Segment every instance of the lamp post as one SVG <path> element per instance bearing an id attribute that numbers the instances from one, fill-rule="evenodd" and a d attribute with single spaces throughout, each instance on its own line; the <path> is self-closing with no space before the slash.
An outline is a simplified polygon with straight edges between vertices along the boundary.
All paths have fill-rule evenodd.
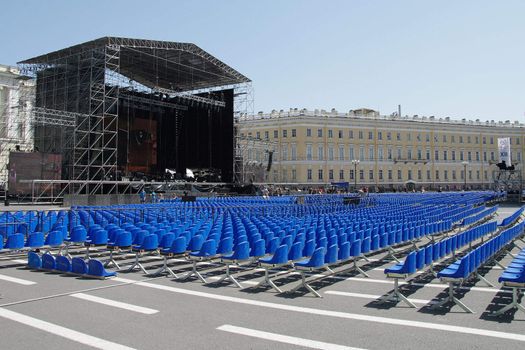
<path id="1" fill-rule="evenodd" d="M 354 190 L 357 191 L 357 166 L 360 162 L 360 160 L 356 159 L 355 159 L 350 162 L 354 165 Z"/>
<path id="2" fill-rule="evenodd" d="M 466 170 L 467 166 L 469 163 L 468 161 L 464 161 L 461 163 L 464 167 L 464 185 L 463 189 L 465 192 L 467 188 L 466 183 L 467 185 L 467 175 Z"/>

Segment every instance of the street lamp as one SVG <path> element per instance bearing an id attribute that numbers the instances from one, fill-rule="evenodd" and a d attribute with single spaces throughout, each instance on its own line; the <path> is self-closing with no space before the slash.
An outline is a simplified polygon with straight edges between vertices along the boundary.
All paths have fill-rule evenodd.
<path id="1" fill-rule="evenodd" d="M 463 190 L 466 191 L 467 187 L 466 185 L 467 183 L 467 175 L 466 170 L 467 166 L 469 163 L 468 161 L 464 161 L 461 163 L 464 167 L 464 186 Z"/>
<path id="2" fill-rule="evenodd" d="M 354 190 L 358 191 L 357 190 L 357 166 L 360 162 L 360 160 L 359 159 L 355 159 L 350 162 L 354 165 Z"/>

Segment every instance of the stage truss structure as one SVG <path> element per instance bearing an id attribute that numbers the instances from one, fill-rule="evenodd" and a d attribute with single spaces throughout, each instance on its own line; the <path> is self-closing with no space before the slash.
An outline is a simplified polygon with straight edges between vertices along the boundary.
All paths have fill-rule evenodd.
<path id="1" fill-rule="evenodd" d="M 276 152 L 277 143 L 266 139 L 262 139 L 248 136 L 243 136 L 237 135 L 235 143 L 236 147 L 235 152 L 235 173 L 236 182 L 243 184 L 252 183 L 259 183 L 267 181 L 268 165 L 269 157 L 270 153 Z"/>
<path id="2" fill-rule="evenodd" d="M 68 193 L 107 194 L 117 193 L 118 185 L 113 183 L 117 176 L 117 159 L 119 98 L 142 100 L 134 91 L 156 97 L 142 103 L 167 104 L 182 111 L 188 105 L 199 104 L 219 108 L 225 105 L 212 92 L 230 88 L 234 89 L 234 119 L 253 114 L 253 92 L 251 80 L 194 44 L 125 38 L 105 37 L 19 62 L 18 66 L 22 75 L 36 84 L 36 94 L 33 98 L 34 109 L 30 118 L 32 124 L 35 148 L 42 152 L 61 153 L 63 162 L 62 178 L 72 181 Z M 34 198 L 45 197 L 45 193 L 35 193 Z M 81 186 L 82 181 L 89 182 L 90 186 Z"/>

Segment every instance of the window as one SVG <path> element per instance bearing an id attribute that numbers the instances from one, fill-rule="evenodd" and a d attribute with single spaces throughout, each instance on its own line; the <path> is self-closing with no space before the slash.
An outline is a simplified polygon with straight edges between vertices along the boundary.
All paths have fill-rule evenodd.
<path id="1" fill-rule="evenodd" d="M 319 180 L 323 180 L 323 169 L 319 169 L 318 172 L 318 178 Z"/>
<path id="2" fill-rule="evenodd" d="M 480 172 L 478 169 L 476 172 L 476 179 L 479 180 L 480 180 Z"/>
<path id="3" fill-rule="evenodd" d="M 363 131 L 359 131 L 358 133 L 359 139 L 363 139 Z"/>
<path id="4" fill-rule="evenodd" d="M 333 138 L 333 130 L 329 129 L 331 130 L 328 130 L 328 138 Z"/>
<path id="5" fill-rule="evenodd" d="M 295 144 L 291 144 L 291 160 L 297 160 L 297 145 Z"/>
<path id="6" fill-rule="evenodd" d="M 306 135 L 307 137 L 311 137 L 312 135 L 311 129 L 309 128 L 307 128 L 306 131 Z"/>
<path id="7" fill-rule="evenodd" d="M 463 137 L 461 134 L 459 137 L 459 143 L 463 143 Z"/>
<path id="8" fill-rule="evenodd" d="M 495 161 L 495 154 L 492 150 L 491 155 L 491 161 Z"/>
<path id="9" fill-rule="evenodd" d="M 391 140 L 391 132 L 387 132 L 387 140 Z"/>
<path id="10" fill-rule="evenodd" d="M 312 160 L 312 146 L 311 144 L 307 144 L 306 147 L 306 156 L 307 160 Z"/>
<path id="11" fill-rule="evenodd" d="M 374 147 L 372 146 L 370 146 L 369 151 L 369 159 L 370 161 L 374 160 Z"/>
<path id="12" fill-rule="evenodd" d="M 287 136 L 287 130 L 282 130 L 282 134 L 283 138 L 286 138 Z"/>
<path id="13" fill-rule="evenodd" d="M 430 149 L 426 149 L 426 159 L 429 160 L 430 160 Z"/>
<path id="14" fill-rule="evenodd" d="M 312 180 L 312 169 L 307 169 L 307 180 Z"/>
<path id="15" fill-rule="evenodd" d="M 256 132 L 256 138 L 259 139 L 260 139 L 260 132 L 258 132 L 260 131 Z"/>
<path id="16" fill-rule="evenodd" d="M 471 151 L 468 151 L 467 156 L 468 161 L 472 161 L 472 155 Z"/>
<path id="17" fill-rule="evenodd" d="M 402 157 L 402 152 L 401 148 L 397 148 L 397 159 L 401 159 Z"/>
<path id="18" fill-rule="evenodd" d="M 447 154 L 448 152 L 449 151 L 445 150 L 443 152 L 443 159 L 445 162 L 448 158 L 448 154 Z"/>
<path id="19" fill-rule="evenodd" d="M 468 172 L 469 180 L 472 180 L 472 170 L 469 170 Z"/>
<path id="20" fill-rule="evenodd" d="M 484 151 L 483 154 L 483 161 L 486 162 L 487 160 L 487 152 Z"/>
<path id="21" fill-rule="evenodd" d="M 426 171 L 427 176 L 427 180 L 430 181 L 431 179 L 431 171 L 429 170 Z"/>
<path id="22" fill-rule="evenodd" d="M 417 174 L 418 180 L 422 180 L 422 172 L 419 168 L 417 171 L 418 176 Z"/>
<path id="23" fill-rule="evenodd" d="M 436 170 L 435 172 L 435 176 L 436 180 L 439 180 L 439 170 Z"/>
<path id="24" fill-rule="evenodd" d="M 359 158 L 360 160 L 364 160 L 365 159 L 364 154 L 364 146 L 360 146 L 359 154 Z"/>
<path id="25" fill-rule="evenodd" d="M 492 137 L 490 137 L 490 143 L 491 145 L 494 144 L 494 138 Z"/>
<path id="26" fill-rule="evenodd" d="M 292 176 L 292 180 L 294 181 L 297 180 L 297 171 L 296 169 L 292 169 L 291 172 Z"/>
<path id="27" fill-rule="evenodd" d="M 344 147 L 345 146 L 341 145 L 339 147 L 339 160 L 343 161 L 344 159 Z"/>
<path id="28" fill-rule="evenodd" d="M 486 169 L 484 172 L 484 179 L 487 180 L 488 180 L 488 172 Z"/>
<path id="29" fill-rule="evenodd" d="M 417 150 L 417 159 L 420 160 L 422 159 L 422 151 L 419 147 Z"/>
<path id="30" fill-rule="evenodd" d="M 455 135 L 451 135 L 451 143 L 455 143 Z"/>
<path id="31" fill-rule="evenodd" d="M 456 160 L 456 154 L 455 150 L 452 150 L 451 153 L 451 160 L 454 161 Z"/>
<path id="32" fill-rule="evenodd" d="M 396 140 L 399 141 L 401 140 L 401 134 L 398 132 L 396 136 Z"/>
<path id="33" fill-rule="evenodd" d="M 402 180 L 402 172 L 399 168 L 397 171 L 397 176 L 398 180 Z"/>
<path id="34" fill-rule="evenodd" d="M 364 180 L 364 170 L 362 169 L 360 170 L 359 171 L 359 176 L 360 180 Z"/>
<path id="35" fill-rule="evenodd" d="M 458 179 L 456 177 L 456 170 L 452 170 L 452 179 L 454 180 Z"/>
<path id="36" fill-rule="evenodd" d="M 387 150 L 387 154 L 388 160 L 392 160 L 392 149 L 389 147 Z"/>
<path id="37" fill-rule="evenodd" d="M 330 169 L 329 172 L 329 180 L 333 180 L 334 178 L 334 174 L 333 169 Z"/>
<path id="38" fill-rule="evenodd" d="M 439 151 L 437 150 L 435 150 L 434 160 L 439 160 Z"/>
<path id="39" fill-rule="evenodd" d="M 461 175 L 461 179 L 464 180 L 465 178 L 465 174 L 464 170 L 462 170 L 460 171 Z"/>
<path id="40" fill-rule="evenodd" d="M 283 161 L 286 161 L 288 157 L 288 147 L 287 145 L 283 145 L 281 150 L 282 158 Z"/>
<path id="41" fill-rule="evenodd" d="M 318 160 L 323 160 L 324 154 L 324 149 L 323 145 L 318 145 Z"/>
<path id="42" fill-rule="evenodd" d="M 349 176 L 350 180 L 353 180 L 354 178 L 354 170 L 350 170 L 349 172 Z"/>
<path id="43" fill-rule="evenodd" d="M 460 160 L 463 161 L 464 159 L 464 153 L 462 150 L 460 153 Z"/>
<path id="44" fill-rule="evenodd" d="M 354 149 L 352 145 L 349 148 L 349 154 L 348 156 L 350 161 L 355 159 L 354 154 Z"/>
<path id="45" fill-rule="evenodd" d="M 274 133 L 273 137 L 275 138 L 278 138 L 278 130 L 274 130 L 274 131 L 273 135 Z"/>
<path id="46" fill-rule="evenodd" d="M 265 131 L 264 133 L 265 135 L 265 139 L 269 139 L 269 131 Z"/>
<path id="47" fill-rule="evenodd" d="M 384 170 L 380 169 L 378 171 L 378 179 L 382 181 L 383 179 L 383 171 Z"/>
<path id="48" fill-rule="evenodd" d="M 381 162 L 383 159 L 383 149 L 384 148 L 380 147 L 378 149 L 378 158 Z"/>
<path id="49" fill-rule="evenodd" d="M 520 137 L 516 138 L 516 144 L 519 145 L 520 143 L 520 138 L 518 138 Z"/>
<path id="50" fill-rule="evenodd" d="M 286 169 L 283 169 L 282 172 L 282 181 L 287 182 L 288 180 L 288 173 Z"/>
<path id="51" fill-rule="evenodd" d="M 373 170 L 369 170 L 369 180 L 373 180 L 374 178 L 374 174 Z"/>
<path id="52" fill-rule="evenodd" d="M 373 139 L 373 133 L 371 130 L 368 134 L 368 139 L 371 140 Z"/>
<path id="53" fill-rule="evenodd" d="M 296 133 L 296 129 L 292 129 L 291 131 L 291 135 L 292 137 L 296 137 L 297 136 Z"/>
<path id="54" fill-rule="evenodd" d="M 343 138 L 343 132 L 344 131 L 340 130 L 338 132 L 338 138 L 341 139 Z"/>
<path id="55" fill-rule="evenodd" d="M 344 180 L 344 171 L 345 170 L 341 169 L 339 171 L 339 178 L 340 180 Z"/>
<path id="56" fill-rule="evenodd" d="M 419 132 L 416 136 L 417 140 L 417 141 L 421 141 L 421 136 Z"/>
<path id="57" fill-rule="evenodd" d="M 323 133 L 322 134 L 322 129 L 318 129 L 317 131 L 317 135 L 318 137 L 322 137 Z"/>
<path id="58" fill-rule="evenodd" d="M 444 179 L 447 180 L 448 180 L 448 170 L 444 170 Z"/>
<path id="59" fill-rule="evenodd" d="M 486 144 L 486 138 L 484 135 L 482 138 L 482 143 L 485 144 Z"/>
<path id="60" fill-rule="evenodd" d="M 443 143 L 446 143 L 447 141 L 447 135 L 444 134 L 442 138 L 443 139 Z"/>
<path id="61" fill-rule="evenodd" d="M 328 149 L 328 159 L 331 161 L 335 160 L 334 159 L 334 150 L 333 146 L 329 146 Z"/>
<path id="62" fill-rule="evenodd" d="M 383 132 L 379 131 L 377 136 L 378 140 L 382 140 L 382 133 Z"/>
<path id="63" fill-rule="evenodd" d="M 478 144 L 479 144 L 479 137 L 477 136 L 475 136 L 475 143 Z"/>
<path id="64" fill-rule="evenodd" d="M 470 145 L 471 141 L 471 137 L 469 134 L 467 137 L 467 143 L 469 143 Z"/>
<path id="65" fill-rule="evenodd" d="M 411 180 L 412 180 L 412 170 L 410 169 L 408 169 L 408 179 Z"/>
<path id="66" fill-rule="evenodd" d="M 430 136 L 427 132 L 425 138 L 426 143 L 427 142 L 431 141 L 430 140 Z"/>
<path id="67" fill-rule="evenodd" d="M 407 159 L 410 160 L 412 159 L 412 150 L 413 149 L 409 148 L 407 150 Z"/>
<path id="68" fill-rule="evenodd" d="M 350 137 L 348 138 L 353 139 L 354 135 L 353 137 L 353 130 L 349 130 L 349 134 L 348 132 L 349 136 Z"/>
<path id="69" fill-rule="evenodd" d="M 388 180 L 392 180 L 393 178 L 392 170 L 388 170 Z"/>

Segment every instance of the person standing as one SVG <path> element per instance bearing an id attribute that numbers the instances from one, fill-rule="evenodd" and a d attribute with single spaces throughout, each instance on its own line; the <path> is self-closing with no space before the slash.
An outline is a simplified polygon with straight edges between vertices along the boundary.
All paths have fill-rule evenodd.
<path id="1" fill-rule="evenodd" d="M 139 193 L 140 199 L 140 203 L 143 204 L 145 203 L 146 195 L 146 191 L 145 193 L 144 187 Z"/>

